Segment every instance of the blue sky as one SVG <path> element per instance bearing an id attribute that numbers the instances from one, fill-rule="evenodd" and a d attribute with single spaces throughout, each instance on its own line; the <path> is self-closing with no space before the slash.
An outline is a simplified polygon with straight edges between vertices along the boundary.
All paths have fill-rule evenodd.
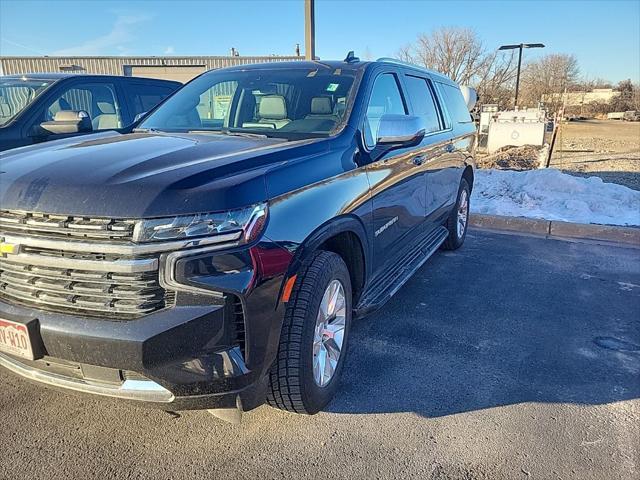
<path id="1" fill-rule="evenodd" d="M 366 51 L 374 58 L 394 55 L 400 46 L 412 41 L 418 33 L 442 26 L 461 26 L 474 28 L 489 49 L 505 43 L 540 42 L 546 45 L 545 50 L 527 50 L 525 59 L 548 53 L 572 53 L 578 58 L 582 74 L 590 78 L 600 77 L 614 81 L 629 78 L 640 81 L 640 0 L 616 1 L 420 1 L 387 1 L 316 0 L 316 25 L 317 55 L 326 59 L 342 59 L 351 48 L 362 56 Z M 227 55 L 232 45 L 243 55 L 292 54 L 296 43 L 304 44 L 303 0 L 273 1 L 169 1 L 143 0 L 122 2 L 93 0 L 61 1 L 0 0 L 0 55 Z"/>

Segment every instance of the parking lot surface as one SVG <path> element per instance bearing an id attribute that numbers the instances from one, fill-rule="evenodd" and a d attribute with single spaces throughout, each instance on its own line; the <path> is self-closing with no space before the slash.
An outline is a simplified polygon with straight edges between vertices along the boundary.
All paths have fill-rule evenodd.
<path id="1" fill-rule="evenodd" d="M 380 312 L 355 323 L 342 388 L 327 411 L 313 417 L 298 416 L 263 407 L 245 415 L 241 426 L 226 425 L 205 412 L 184 412 L 177 416 L 113 401 L 63 393 L 36 386 L 0 371 L 1 447 L 0 478 L 133 478 L 176 479 L 269 478 L 572 479 L 640 478 L 640 250 L 471 231 L 462 250 L 437 253 Z"/>

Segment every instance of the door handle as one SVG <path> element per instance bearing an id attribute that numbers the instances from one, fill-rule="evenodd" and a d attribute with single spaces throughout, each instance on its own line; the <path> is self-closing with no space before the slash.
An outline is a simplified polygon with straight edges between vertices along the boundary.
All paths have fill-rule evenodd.
<path id="1" fill-rule="evenodd" d="M 413 164 L 417 166 L 418 166 L 422 165 L 425 161 L 425 159 L 426 159 L 424 155 L 418 155 L 414 157 L 413 158 Z"/>
<path id="2" fill-rule="evenodd" d="M 451 143 L 450 143 L 445 146 L 445 151 L 448 153 L 452 153 L 454 150 L 454 145 Z"/>

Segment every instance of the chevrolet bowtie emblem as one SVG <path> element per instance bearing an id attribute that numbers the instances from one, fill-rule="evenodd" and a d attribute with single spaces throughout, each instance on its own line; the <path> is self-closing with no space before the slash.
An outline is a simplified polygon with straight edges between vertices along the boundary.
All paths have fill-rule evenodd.
<path id="1" fill-rule="evenodd" d="M 2 241 L 0 241 L 0 254 L 4 255 L 17 253 L 19 248 L 19 245 L 14 244 Z"/>

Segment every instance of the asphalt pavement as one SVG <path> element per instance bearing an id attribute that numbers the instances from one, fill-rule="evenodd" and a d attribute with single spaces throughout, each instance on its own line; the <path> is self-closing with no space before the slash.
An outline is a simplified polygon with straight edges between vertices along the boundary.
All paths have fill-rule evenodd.
<path id="1" fill-rule="evenodd" d="M 241 426 L 225 424 L 205 412 L 183 412 L 178 416 L 114 401 L 49 390 L 0 371 L 0 479 L 119 479 L 370 478 L 471 479 L 640 479 L 640 250 L 477 231 L 471 231 L 462 250 L 437 253 L 403 288 L 384 309 L 354 325 L 342 389 L 326 411 L 309 418 L 262 407 L 245 415 Z"/>

